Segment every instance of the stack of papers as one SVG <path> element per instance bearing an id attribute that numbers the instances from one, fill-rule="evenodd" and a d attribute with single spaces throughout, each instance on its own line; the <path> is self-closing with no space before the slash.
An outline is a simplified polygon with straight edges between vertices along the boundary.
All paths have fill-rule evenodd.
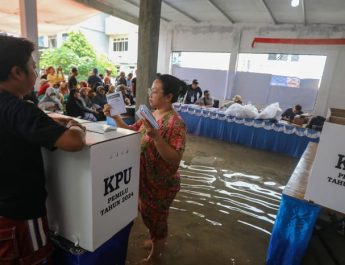
<path id="1" fill-rule="evenodd" d="M 146 105 L 140 105 L 136 114 L 140 119 L 144 119 L 148 121 L 153 128 L 158 129 L 159 127 L 155 119 L 155 118 L 152 113 L 148 108 Z"/>

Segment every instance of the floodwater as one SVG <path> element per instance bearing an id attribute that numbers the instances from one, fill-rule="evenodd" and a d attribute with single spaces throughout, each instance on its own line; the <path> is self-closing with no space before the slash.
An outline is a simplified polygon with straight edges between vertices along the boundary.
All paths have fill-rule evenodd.
<path id="1" fill-rule="evenodd" d="M 221 264 L 237 265 L 248 264 L 258 265 L 265 264 L 265 256 L 272 228 L 279 205 L 282 190 L 287 182 L 298 160 L 284 155 L 252 149 L 224 142 L 189 135 L 187 139 L 187 146 L 180 167 L 180 172 L 182 181 L 181 188 L 172 205 L 169 218 L 169 235 L 165 250 L 156 264 L 186 265 Z M 135 221 L 130 237 L 128 249 L 127 264 L 135 264 L 142 258 L 147 256 L 148 252 L 143 246 L 143 241 L 148 239 L 148 234 L 139 216 Z"/>

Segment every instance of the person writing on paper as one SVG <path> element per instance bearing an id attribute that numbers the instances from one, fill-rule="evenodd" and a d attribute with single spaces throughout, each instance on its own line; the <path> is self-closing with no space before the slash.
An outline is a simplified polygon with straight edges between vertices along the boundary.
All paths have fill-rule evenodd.
<path id="1" fill-rule="evenodd" d="M 53 119 L 46 115 L 43 111 L 33 104 L 23 100 L 23 97 L 32 91 L 37 77 L 36 66 L 32 56 L 35 45 L 27 39 L 1 35 L 0 40 L 0 163 L 1 171 L 0 190 L 0 264 L 51 264 L 50 261 L 53 248 L 49 241 L 46 208 L 45 204 L 47 195 L 45 188 L 45 176 L 43 160 L 41 152 L 42 147 L 53 149 L 57 148 L 67 151 L 79 151 L 85 146 L 85 129 L 80 124 L 73 120 L 58 118 Z"/>
<path id="2" fill-rule="evenodd" d="M 177 170 L 185 148 L 186 128 L 184 122 L 177 112 L 173 109 L 172 104 L 177 101 L 178 96 L 178 92 L 181 86 L 185 86 L 185 83 L 173 76 L 169 75 L 161 75 L 159 78 L 155 79 L 149 92 L 149 98 L 150 106 L 155 110 L 153 114 L 160 128 L 155 129 L 145 120 L 138 120 L 135 124 L 128 126 L 118 115 L 112 117 L 116 122 L 118 127 L 139 131 L 141 135 L 140 183 L 139 198 L 139 208 L 144 223 L 149 230 L 151 239 L 145 243 L 151 247 L 151 251 L 147 258 L 142 261 L 143 264 L 148 264 L 158 257 L 159 254 L 163 249 L 168 233 L 167 220 L 169 212 L 169 208 L 176 194 L 180 189 L 180 176 Z M 110 116 L 110 107 L 107 105 L 104 110 L 106 115 Z"/>

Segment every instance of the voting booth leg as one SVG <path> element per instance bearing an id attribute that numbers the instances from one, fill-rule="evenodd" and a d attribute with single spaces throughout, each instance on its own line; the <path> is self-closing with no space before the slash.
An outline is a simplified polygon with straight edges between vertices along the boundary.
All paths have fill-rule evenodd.
<path id="1" fill-rule="evenodd" d="M 314 226 L 320 211 L 321 207 L 283 194 L 282 197 L 279 209 L 273 229 L 266 257 L 266 265 L 296 265 L 300 264 L 307 248 L 312 234 Z"/>
<path id="2" fill-rule="evenodd" d="M 59 244 L 56 248 L 54 256 L 54 264 L 63 265 L 94 265 L 98 264 L 103 265 L 125 265 L 127 252 L 128 242 L 130 232 L 134 222 L 132 222 L 121 230 L 92 253 L 87 251 L 80 254 L 74 254 L 71 247 L 66 246 L 62 246 Z"/>

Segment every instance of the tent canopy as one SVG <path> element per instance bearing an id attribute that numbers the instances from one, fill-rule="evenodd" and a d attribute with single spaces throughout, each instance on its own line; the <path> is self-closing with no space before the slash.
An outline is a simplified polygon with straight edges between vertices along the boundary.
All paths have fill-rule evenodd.
<path id="1" fill-rule="evenodd" d="M 95 9 L 72 0 L 37 0 L 37 9 L 38 31 L 39 35 L 52 35 L 66 30 L 72 26 L 81 22 L 99 13 L 99 11 Z M 7 32 L 12 34 L 21 35 L 20 22 L 19 0 L 12 1 L 0 0 L 0 31 Z"/>

